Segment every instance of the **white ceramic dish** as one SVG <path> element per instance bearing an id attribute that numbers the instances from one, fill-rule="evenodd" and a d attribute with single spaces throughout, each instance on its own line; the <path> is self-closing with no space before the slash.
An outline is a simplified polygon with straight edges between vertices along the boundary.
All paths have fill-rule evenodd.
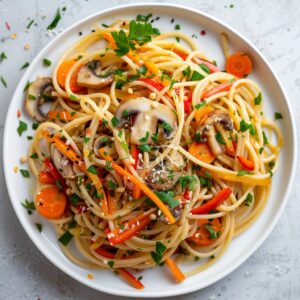
<path id="1" fill-rule="evenodd" d="M 23 227 L 34 243 L 49 260 L 66 273 L 84 284 L 97 290 L 112 294 L 133 297 L 163 297 L 184 294 L 206 287 L 227 275 L 240 265 L 258 248 L 271 232 L 285 206 L 290 189 L 296 166 L 296 141 L 295 128 L 291 111 L 287 97 L 277 77 L 271 67 L 251 43 L 228 26 L 210 16 L 198 11 L 177 5 L 155 4 L 134 4 L 111 9 L 96 14 L 78 22 L 56 38 L 43 49 L 35 58 L 21 80 L 12 99 L 6 121 L 4 140 L 4 163 L 5 175 L 10 198 L 16 213 Z M 93 22 L 108 23 L 118 18 L 132 18 L 139 14 L 153 13 L 155 17 L 161 18 L 153 24 L 163 32 L 173 30 L 176 23 L 180 24 L 182 31 L 190 35 L 194 33 L 198 36 L 196 40 L 207 55 L 218 62 L 221 67 L 224 60 L 218 39 L 221 32 L 226 32 L 230 38 L 230 44 L 233 50 L 240 50 L 249 54 L 254 62 L 254 73 L 250 76 L 261 86 L 265 102 L 265 109 L 268 116 L 273 117 L 274 111 L 280 111 L 284 117 L 280 124 L 284 134 L 285 141 L 280 157 L 280 167 L 273 180 L 272 192 L 266 208 L 263 214 L 248 231 L 233 241 L 223 257 L 214 265 L 204 272 L 188 279 L 181 284 L 174 284 L 162 267 L 143 272 L 143 282 L 146 288 L 142 290 L 135 290 L 119 279 L 111 272 L 82 269 L 69 261 L 60 250 L 54 230 L 49 222 L 41 219 L 36 213 L 30 216 L 20 204 L 25 198 L 32 199 L 31 183 L 29 179 L 25 179 L 19 174 L 13 173 L 13 166 L 19 165 L 20 157 L 26 153 L 30 142 L 25 136 L 33 134 L 30 124 L 28 130 L 20 139 L 16 130 L 18 123 L 16 116 L 18 108 L 22 111 L 22 119 L 31 124 L 31 120 L 27 119 L 23 107 L 23 89 L 28 79 L 32 80 L 39 75 L 50 75 L 53 69 L 43 67 L 42 60 L 46 57 L 55 63 L 63 51 L 71 44 L 79 38 L 78 32 L 88 33 Z M 39 233 L 35 227 L 36 222 L 43 223 L 43 232 Z M 87 273 L 91 273 L 95 276 L 92 280 L 87 278 Z M 206 36 L 199 35 L 202 29 L 206 30 Z M 182 269 L 188 269 L 189 265 L 183 265 Z M 174 23 L 169 22 L 172 18 L 176 18 Z"/>

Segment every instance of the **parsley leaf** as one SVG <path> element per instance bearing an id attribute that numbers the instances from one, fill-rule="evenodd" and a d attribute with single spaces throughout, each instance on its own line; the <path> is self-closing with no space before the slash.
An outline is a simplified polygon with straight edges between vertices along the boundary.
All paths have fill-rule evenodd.
<path id="1" fill-rule="evenodd" d="M 237 176 L 240 176 L 251 175 L 252 173 L 246 170 L 240 170 L 239 172 L 238 170 Z"/>
<path id="2" fill-rule="evenodd" d="M 190 76 L 190 81 L 195 81 L 203 79 L 204 77 L 203 75 L 196 71 L 193 71 L 191 78 Z"/>
<path id="3" fill-rule="evenodd" d="M 246 198 L 244 202 L 246 204 L 244 205 L 250 206 L 250 205 L 253 201 L 253 195 L 250 193 L 248 193 Z"/>
<path id="4" fill-rule="evenodd" d="M 145 143 L 148 141 L 149 136 L 149 132 L 147 131 L 145 136 L 143 138 L 139 139 L 140 142 Z"/>
<path id="5" fill-rule="evenodd" d="M 240 122 L 240 131 L 243 132 L 248 131 L 246 130 L 250 129 L 250 124 L 248 124 L 243 118 Z"/>
<path id="6" fill-rule="evenodd" d="M 143 153 L 145 152 L 149 152 L 150 150 L 150 146 L 147 144 L 140 144 L 142 145 L 138 145 L 139 150 Z"/>
<path id="7" fill-rule="evenodd" d="M 208 239 L 210 240 L 215 239 L 218 237 L 218 236 L 212 224 L 208 223 L 204 225 L 206 226 L 205 227 L 209 233 Z"/>
<path id="8" fill-rule="evenodd" d="M 40 233 L 42 232 L 42 224 L 38 223 L 35 224 L 37 228 Z"/>
<path id="9" fill-rule="evenodd" d="M 255 97 L 254 101 L 255 105 L 260 105 L 262 100 L 262 96 L 261 92 Z"/>
<path id="10" fill-rule="evenodd" d="M 159 241 L 157 241 L 156 244 L 156 250 L 154 253 L 152 250 L 151 254 L 152 258 L 156 263 L 156 264 L 160 264 L 162 258 L 164 253 L 167 249 L 167 248 L 164 244 Z"/>
<path id="11" fill-rule="evenodd" d="M 33 210 L 37 209 L 35 207 L 35 205 L 33 201 L 31 202 L 29 202 L 26 198 L 24 202 L 21 202 L 21 205 L 26 209 L 28 214 L 30 215 L 32 214 L 32 210 Z"/>
<path id="12" fill-rule="evenodd" d="M 88 167 L 87 171 L 90 173 L 94 174 L 98 174 L 98 172 L 96 168 L 92 165 Z"/>
<path id="13" fill-rule="evenodd" d="M 21 175 L 25 178 L 29 178 L 30 176 L 30 175 L 29 171 L 24 169 L 20 169 L 20 171 Z"/>
<path id="14" fill-rule="evenodd" d="M 176 207 L 180 204 L 179 200 L 174 198 L 174 192 L 170 191 L 158 191 L 154 193 L 159 197 L 161 201 L 165 203 L 172 209 Z"/>
<path id="15" fill-rule="evenodd" d="M 22 133 L 27 130 L 28 126 L 27 123 L 24 122 L 20 120 L 19 123 L 19 128 L 18 126 L 17 131 L 20 137 L 21 135 L 22 137 Z"/>
<path id="16" fill-rule="evenodd" d="M 58 241 L 65 246 L 67 246 L 70 241 L 72 240 L 73 236 L 69 231 L 66 231 L 64 234 L 59 237 Z"/>
<path id="17" fill-rule="evenodd" d="M 226 143 L 223 137 L 220 132 L 217 132 L 215 136 L 215 138 L 219 144 L 227 145 L 226 144 Z"/>
<path id="18" fill-rule="evenodd" d="M 195 184 L 197 180 L 195 176 L 191 176 L 185 175 L 187 176 L 182 176 L 179 178 L 179 182 L 181 185 L 182 190 L 184 190 L 186 187 L 189 191 L 193 191 L 194 189 Z"/>
<path id="19" fill-rule="evenodd" d="M 61 18 L 60 9 L 58 8 L 57 12 L 53 20 L 49 26 L 48 25 L 47 30 L 53 30 L 57 25 Z"/>
<path id="20" fill-rule="evenodd" d="M 198 109 L 206 105 L 206 101 L 204 101 L 195 105 L 195 108 Z"/>
<path id="21" fill-rule="evenodd" d="M 137 16 L 136 20 L 140 22 L 148 22 L 151 17 L 152 17 L 152 13 L 151 13 L 147 15 L 137 15 Z"/>
<path id="22" fill-rule="evenodd" d="M 263 131 L 262 130 L 263 140 L 264 145 L 265 145 L 269 144 L 267 136 L 265 132 Z"/>
<path id="23" fill-rule="evenodd" d="M 277 112 L 275 112 L 274 115 L 275 120 L 283 119 L 283 117 L 281 113 Z"/>
<path id="24" fill-rule="evenodd" d="M 0 55 L 0 63 L 3 62 L 4 59 L 7 59 L 7 57 L 5 53 L 3 51 Z"/>

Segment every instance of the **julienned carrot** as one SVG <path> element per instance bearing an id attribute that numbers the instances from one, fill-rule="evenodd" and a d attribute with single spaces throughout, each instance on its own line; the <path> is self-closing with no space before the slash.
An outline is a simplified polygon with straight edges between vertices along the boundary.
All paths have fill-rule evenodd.
<path id="1" fill-rule="evenodd" d="M 229 197 L 232 192 L 233 191 L 229 188 L 225 188 L 222 190 L 210 200 L 204 204 L 200 206 L 193 208 L 191 211 L 192 214 L 206 214 L 208 213 L 217 207 L 221 204 Z"/>
<path id="2" fill-rule="evenodd" d="M 137 278 L 124 268 L 117 268 L 115 269 L 114 269 L 117 273 L 118 274 L 121 276 L 130 284 L 135 288 L 138 289 L 143 289 L 144 287 L 144 286 Z M 116 255 L 106 250 L 101 247 L 100 247 L 95 250 L 98 254 L 99 254 L 109 259 L 114 259 Z"/>
<path id="3" fill-rule="evenodd" d="M 115 198 L 109 193 L 111 192 L 108 192 L 107 197 L 107 204 L 108 214 L 111 215 L 116 211 L 116 205 Z"/>
<path id="4" fill-rule="evenodd" d="M 214 155 L 209 148 L 209 146 L 205 143 L 201 143 L 193 142 L 189 147 L 189 153 L 198 159 L 206 163 L 210 163 L 214 161 L 216 157 Z"/>
<path id="5" fill-rule="evenodd" d="M 218 85 L 209 90 L 202 94 L 201 99 L 205 99 L 210 97 L 217 93 L 223 92 L 225 91 L 229 91 L 232 85 L 232 83 L 222 83 Z"/>
<path id="6" fill-rule="evenodd" d="M 174 278 L 177 282 L 182 282 L 185 278 L 185 276 L 181 271 L 173 260 L 170 257 L 165 260 L 166 264 L 170 270 Z"/>
<path id="7" fill-rule="evenodd" d="M 202 64 L 209 68 L 211 74 L 212 73 L 218 72 L 220 71 L 218 67 L 212 63 L 209 62 L 201 59 L 197 59 L 201 62 L 199 63 Z"/>
<path id="8" fill-rule="evenodd" d="M 207 118 L 208 118 L 210 113 L 214 111 L 214 108 L 212 106 L 206 105 L 196 110 L 195 114 L 195 118 L 197 125 L 202 125 Z"/>
<path id="9" fill-rule="evenodd" d="M 178 50 L 173 50 L 173 52 L 177 54 L 179 56 L 185 61 L 188 56 L 188 55 Z"/>
<path id="10" fill-rule="evenodd" d="M 252 62 L 248 55 L 242 52 L 237 52 L 228 57 L 226 63 L 226 72 L 227 72 L 236 76 L 240 78 L 244 77 L 248 75 L 252 72 Z"/>
<path id="11" fill-rule="evenodd" d="M 250 160 L 249 160 L 246 158 L 242 156 L 237 156 L 237 157 L 239 161 L 243 167 L 245 169 L 249 171 L 253 171 L 255 167 L 254 163 Z"/>
<path id="12" fill-rule="evenodd" d="M 72 67 L 76 62 L 75 60 L 65 60 L 67 61 L 63 61 L 59 66 L 57 72 L 57 80 L 60 86 L 64 89 L 65 89 L 65 86 L 67 75 Z M 86 90 L 86 88 L 84 87 L 79 86 L 77 82 L 77 76 L 80 70 L 81 66 L 79 68 L 75 69 L 70 79 L 70 80 L 69 84 L 72 91 L 72 92 L 77 93 Z"/>
<path id="13" fill-rule="evenodd" d="M 75 116 L 75 115 L 72 116 L 70 112 L 65 110 L 61 111 L 55 110 L 50 110 L 48 113 L 48 117 L 53 120 L 58 119 L 65 122 L 69 122 L 73 120 Z"/>
<path id="14" fill-rule="evenodd" d="M 40 191 L 39 191 L 36 197 L 36 207 L 39 213 L 44 217 L 48 219 L 56 219 L 60 218 L 63 214 L 65 210 L 67 202 L 67 199 L 64 193 L 61 191 L 55 186 L 54 186 L 44 188 Z"/>
<path id="15" fill-rule="evenodd" d="M 146 225 L 150 223 L 151 221 L 149 214 L 141 214 L 124 224 L 123 224 L 122 228 L 119 227 L 112 231 L 111 231 L 107 228 L 105 231 L 108 239 L 111 245 L 116 245 L 122 243 L 126 241 L 143 229 Z"/>
<path id="16" fill-rule="evenodd" d="M 213 219 L 211 222 L 206 219 L 199 219 L 197 223 L 199 228 L 194 235 L 188 238 L 189 241 L 198 246 L 208 246 L 215 242 L 215 238 L 211 238 L 211 235 L 207 228 L 207 226 L 211 226 L 209 227 L 216 232 L 216 233 L 221 232 L 222 228 L 221 222 L 217 219 Z"/>
<path id="17" fill-rule="evenodd" d="M 176 221 L 174 217 L 170 211 L 160 199 L 156 195 L 156 194 L 151 191 L 146 185 L 136 178 L 130 173 L 120 166 L 113 161 L 111 157 L 107 154 L 103 148 L 102 148 L 98 150 L 100 154 L 105 160 L 110 162 L 113 169 L 118 173 L 126 178 L 127 178 L 135 185 L 136 185 L 156 204 L 165 216 L 169 223 L 172 224 Z"/>
<path id="18" fill-rule="evenodd" d="M 126 269 L 122 268 L 114 270 L 120 275 L 129 283 L 135 288 L 138 289 L 143 289 L 144 287 L 144 285 L 134 276 L 128 271 Z"/>

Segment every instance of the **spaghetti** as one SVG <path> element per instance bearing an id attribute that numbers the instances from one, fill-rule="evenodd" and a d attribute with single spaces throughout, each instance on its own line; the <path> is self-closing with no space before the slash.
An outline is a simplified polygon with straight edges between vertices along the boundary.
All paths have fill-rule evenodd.
<path id="1" fill-rule="evenodd" d="M 248 228 L 262 212 L 267 202 L 271 184 L 271 177 L 278 167 L 278 157 L 282 141 L 281 133 L 275 123 L 264 117 L 262 96 L 259 86 L 251 80 L 220 71 L 216 65 L 199 51 L 193 40 L 179 31 L 162 34 L 149 23 L 123 20 L 104 28 L 95 25 L 94 30 L 66 51 L 57 63 L 52 78 L 41 77 L 31 84 L 27 92 L 26 107 L 30 115 L 40 122 L 29 151 L 29 164 L 36 178 L 35 204 L 40 214 L 53 222 L 65 255 L 74 263 L 84 268 L 102 268 L 113 269 L 136 288 L 143 288 L 142 283 L 128 272 L 127 268 L 138 270 L 154 267 L 164 262 L 178 282 L 209 267 L 223 254 L 232 239 Z M 181 258 L 188 259 L 193 258 L 200 259 L 202 263 L 195 269 L 182 274 L 177 265 Z M 240 62 L 231 61 L 231 68 L 237 68 L 240 75 L 244 54 L 239 54 Z M 67 245 L 72 238 L 75 242 L 77 251 Z M 183 43 L 174 42 L 173 38 L 180 39 Z"/>

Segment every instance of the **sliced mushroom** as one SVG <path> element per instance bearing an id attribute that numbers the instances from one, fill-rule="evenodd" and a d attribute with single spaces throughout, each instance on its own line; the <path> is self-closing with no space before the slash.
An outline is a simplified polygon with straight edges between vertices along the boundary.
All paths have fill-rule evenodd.
<path id="1" fill-rule="evenodd" d="M 115 117 L 120 121 L 117 125 L 118 128 L 131 126 L 131 133 L 130 142 L 137 145 L 145 143 L 153 144 L 152 135 L 157 133 L 157 125 L 160 123 L 163 133 L 165 139 L 169 140 L 175 135 L 177 128 L 177 119 L 173 110 L 165 105 L 142 97 L 134 99 L 129 100 L 120 105 L 115 112 Z M 135 120 L 133 121 L 135 115 Z"/>
<path id="2" fill-rule="evenodd" d="M 207 142 L 210 148 L 216 157 L 220 155 L 224 152 L 224 147 L 217 141 L 216 136 L 217 132 L 219 132 L 223 138 L 228 139 L 227 135 L 229 135 L 229 131 L 233 131 L 233 125 L 232 121 L 230 117 L 227 113 L 220 110 L 216 110 L 211 112 L 208 117 L 205 121 L 203 125 L 198 129 L 198 133 L 200 133 L 202 143 L 203 142 Z"/>
<path id="3" fill-rule="evenodd" d="M 152 169 L 145 179 L 150 187 L 157 190 L 169 190 L 173 188 L 179 179 L 182 174 L 185 163 L 183 159 L 182 155 L 177 152 L 176 156 L 172 159 L 168 157 L 168 158 L 161 162 Z"/>
<path id="4" fill-rule="evenodd" d="M 69 179 L 71 179 L 75 177 L 75 174 L 73 170 L 73 167 L 68 158 L 64 155 L 53 145 L 51 147 L 51 154 L 52 160 L 56 168 L 62 176 L 63 177 Z"/>
<path id="5" fill-rule="evenodd" d="M 77 76 L 77 81 L 78 85 L 90 88 L 98 89 L 103 88 L 109 85 L 110 85 L 114 78 L 114 74 L 115 68 L 111 66 L 102 69 L 100 60 L 92 60 L 83 66 L 80 70 Z"/>
<path id="6" fill-rule="evenodd" d="M 26 95 L 25 106 L 30 116 L 36 120 L 40 122 L 47 120 L 47 112 L 43 111 L 42 107 L 45 103 L 55 101 L 56 98 L 52 96 L 53 87 L 51 78 L 47 77 L 40 77 L 30 84 Z"/>

